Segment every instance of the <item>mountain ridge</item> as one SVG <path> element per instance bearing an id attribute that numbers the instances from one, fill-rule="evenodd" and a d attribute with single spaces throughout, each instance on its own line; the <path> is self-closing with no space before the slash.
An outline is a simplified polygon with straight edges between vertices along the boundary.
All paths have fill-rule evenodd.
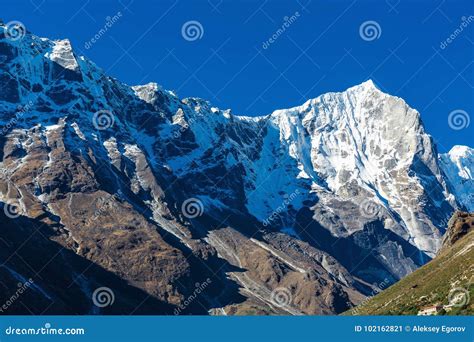
<path id="1" fill-rule="evenodd" d="M 197 301 L 179 312 L 189 313 L 328 314 L 339 313 L 357 304 L 380 282 L 394 283 L 429 260 L 439 250 L 445 224 L 459 203 L 451 191 L 457 187 L 447 182 L 431 137 L 424 130 L 419 114 L 400 99 L 379 91 L 371 80 L 340 93 L 326 93 L 299 106 L 254 118 L 233 115 L 230 110 L 223 111 L 198 98 L 181 99 L 155 83 L 130 87 L 112 78 L 86 58 L 76 56 L 68 40 L 54 41 L 28 34 L 16 41 L 0 35 L 0 76 L 5 92 L 0 93 L 0 121 L 3 127 L 1 160 L 0 199 L 4 206 L 9 227 L 19 220 L 37 220 L 41 231 L 66 250 L 106 270 L 152 298 L 180 309 L 195 292 L 194 283 L 212 281 Z M 68 277 L 86 297 L 99 285 L 122 289 L 116 280 L 103 284 L 104 274 L 84 274 L 66 258 L 57 261 L 60 267 L 71 270 Z M 63 292 L 39 278 L 38 285 L 66 304 L 71 293 Z M 125 304 L 92 311 L 106 313 L 125 313 L 135 298 L 124 296 Z M 17 261 L 8 267 L 27 278 L 30 271 Z M 68 306 L 58 307 L 82 314 L 90 310 Z M 27 249 L 24 259 L 28 261 L 35 256 Z M 42 299 L 36 309 L 41 311 Z"/>

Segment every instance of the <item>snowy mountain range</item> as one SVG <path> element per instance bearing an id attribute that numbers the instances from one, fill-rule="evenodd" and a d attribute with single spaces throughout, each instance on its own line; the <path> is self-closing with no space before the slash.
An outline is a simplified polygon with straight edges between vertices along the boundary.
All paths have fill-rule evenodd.
<path id="1" fill-rule="evenodd" d="M 356 305 L 381 284 L 392 284 L 425 263 L 438 252 L 448 220 L 456 209 L 474 211 L 473 148 L 457 145 L 448 153 L 439 155 L 432 138 L 426 133 L 419 114 L 402 99 L 382 92 L 370 80 L 341 92 L 326 93 L 300 106 L 257 117 L 240 116 L 213 106 L 200 98 L 182 98 L 154 83 L 131 87 L 109 76 L 86 57 L 76 55 L 68 40 L 48 40 L 28 32 L 18 40 L 4 34 L 0 36 L 0 147 L 0 200 L 4 207 L 0 223 L 0 287 L 0 301 L 9 297 L 19 281 L 32 278 L 35 285 L 29 292 L 30 311 L 35 313 L 274 314 L 335 314 Z M 107 287 L 116 300 L 108 306 L 96 305 L 94 289 Z M 25 312 L 23 306 L 13 303 L 9 312 Z"/>

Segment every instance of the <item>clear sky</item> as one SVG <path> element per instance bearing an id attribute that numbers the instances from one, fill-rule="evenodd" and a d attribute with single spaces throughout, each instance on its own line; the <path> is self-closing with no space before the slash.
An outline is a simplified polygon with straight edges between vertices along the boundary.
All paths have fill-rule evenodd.
<path id="1" fill-rule="evenodd" d="M 474 119 L 474 16 L 474 0 L 326 0 L 225 1 L 219 0 L 170 0 L 162 1 L 142 0 L 98 1 L 78 0 L 3 0 L 0 14 L 5 23 L 16 19 L 37 35 L 52 38 L 69 38 L 76 52 L 87 56 L 111 75 L 130 85 L 156 82 L 184 97 L 192 96 L 206 98 L 221 109 L 232 108 L 234 113 L 253 116 L 267 114 L 276 109 L 296 106 L 327 91 L 340 91 L 371 78 L 382 90 L 405 99 L 411 106 L 420 111 L 427 130 L 437 142 L 440 150 L 444 152 L 457 143 L 473 147 Z M 183 34 L 183 25 L 191 20 L 191 29 Z M 113 24 L 104 31 L 108 17 L 114 18 Z M 198 30 L 197 36 L 193 35 L 192 25 Z M 90 42 L 95 35 L 100 36 L 95 42 Z"/>

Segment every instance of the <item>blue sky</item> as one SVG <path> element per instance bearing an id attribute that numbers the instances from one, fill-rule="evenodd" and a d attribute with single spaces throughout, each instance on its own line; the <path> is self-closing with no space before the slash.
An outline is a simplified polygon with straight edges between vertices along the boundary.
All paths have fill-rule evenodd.
<path id="1" fill-rule="evenodd" d="M 131 85 L 154 81 L 178 93 L 180 97 L 195 96 L 207 99 L 220 108 L 232 108 L 234 113 L 253 116 L 267 114 L 276 109 L 296 106 L 327 91 L 340 91 L 371 78 L 384 91 L 402 97 L 413 107 L 420 111 L 427 130 L 436 140 L 441 151 L 449 150 L 455 144 L 473 145 L 474 122 L 457 130 L 449 125 L 448 115 L 453 111 L 469 121 L 474 114 L 474 17 L 474 2 L 465 0 L 438 1 L 418 0 L 340 0 L 326 1 L 306 0 L 290 1 L 210 0 L 178 1 L 125 0 L 115 1 L 3 0 L 1 17 L 4 21 L 19 20 L 34 34 L 51 38 L 69 38 L 76 51 L 87 56 L 113 76 Z M 183 38 L 182 27 L 188 21 L 198 21 L 202 35 L 191 41 Z M 106 25 L 106 18 L 120 13 L 119 19 L 88 49 L 85 45 Z M 367 22 L 377 31 L 374 37 L 360 32 L 360 26 Z M 285 21 L 291 23 L 278 33 Z M 272 43 L 268 41 L 271 36 L 276 37 Z M 445 42 L 451 36 L 453 41 Z"/>

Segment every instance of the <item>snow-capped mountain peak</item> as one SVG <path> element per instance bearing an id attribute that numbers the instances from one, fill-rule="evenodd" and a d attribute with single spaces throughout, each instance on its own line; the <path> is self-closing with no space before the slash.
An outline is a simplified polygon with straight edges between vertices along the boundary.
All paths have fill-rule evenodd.
<path id="1" fill-rule="evenodd" d="M 260 156 L 265 162 L 272 158 L 272 146 L 279 146 L 285 150 L 293 161 L 280 159 L 285 157 L 273 157 L 277 159 L 276 165 L 293 164 L 297 171 L 294 180 L 274 187 L 274 178 L 268 186 L 269 191 L 260 190 L 261 196 L 248 204 L 249 211 L 258 217 L 268 215 L 277 208 L 267 203 L 269 198 L 284 199 L 276 193 L 285 187 L 289 190 L 310 187 L 318 199 L 322 209 L 329 205 L 334 213 L 331 220 L 338 220 L 345 229 L 341 231 L 335 224 L 331 230 L 332 234 L 346 236 L 364 228 L 364 223 L 356 224 L 345 213 L 338 210 L 346 200 L 356 203 L 369 201 L 392 222 L 399 222 L 385 227 L 402 236 L 430 255 L 434 255 L 439 245 L 439 239 L 443 231 L 443 226 L 455 204 L 450 196 L 445 197 L 442 193 L 449 193 L 438 166 L 435 147 L 430 136 L 425 132 L 418 112 L 407 105 L 403 99 L 384 93 L 370 80 L 343 91 L 324 94 L 297 107 L 273 112 L 270 117 L 271 125 L 279 133 L 271 139 L 268 133 Z M 294 207 L 298 208 L 303 202 L 295 200 Z M 440 216 L 435 211 L 447 213 Z M 306 185 L 301 184 L 305 179 Z"/>
<path id="2" fill-rule="evenodd" d="M 452 148 L 448 153 L 451 159 L 454 160 L 459 161 L 462 159 L 472 159 L 474 155 L 474 150 L 471 148 L 467 146 L 461 145 L 456 145 L 452 147 Z"/>
<path id="3" fill-rule="evenodd" d="M 52 51 L 47 53 L 46 52 L 46 57 L 57 63 L 66 69 L 77 71 L 79 67 L 70 42 L 67 38 L 66 39 L 53 41 Z"/>
<path id="4" fill-rule="evenodd" d="M 369 79 L 359 84 L 353 86 L 347 89 L 347 91 L 359 91 L 359 92 L 375 90 L 380 90 L 380 88 L 374 83 L 372 79 Z"/>
<path id="5" fill-rule="evenodd" d="M 474 211 L 474 149 L 466 146 L 455 145 L 448 153 L 440 155 L 440 164 L 452 188 L 452 190 L 461 205 L 463 205 L 470 212 Z"/>

